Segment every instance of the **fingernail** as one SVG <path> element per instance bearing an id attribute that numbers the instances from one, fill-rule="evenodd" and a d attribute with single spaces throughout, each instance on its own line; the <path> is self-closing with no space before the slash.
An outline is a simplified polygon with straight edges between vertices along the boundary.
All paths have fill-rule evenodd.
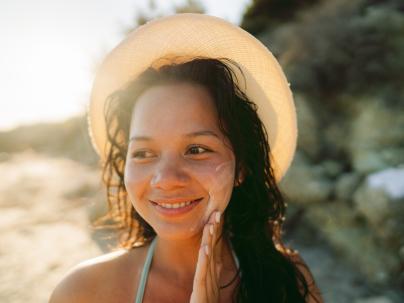
<path id="1" fill-rule="evenodd" d="M 220 223 L 221 212 L 220 214 L 219 210 L 217 213 L 216 211 L 215 218 L 216 223 Z"/>
<path id="2" fill-rule="evenodd" d="M 213 225 L 210 225 L 209 228 L 210 234 L 213 235 L 214 229 L 213 230 Z"/>
<path id="3" fill-rule="evenodd" d="M 209 255 L 209 249 L 207 244 L 204 248 L 206 256 L 207 255 Z"/>

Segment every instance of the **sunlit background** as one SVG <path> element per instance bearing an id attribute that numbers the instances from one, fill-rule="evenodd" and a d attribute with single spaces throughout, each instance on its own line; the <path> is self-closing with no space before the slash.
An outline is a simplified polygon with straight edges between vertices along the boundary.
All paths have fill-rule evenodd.
<path id="1" fill-rule="evenodd" d="M 291 85 L 296 106 L 299 130 L 297 149 L 293 162 L 279 186 L 288 204 L 284 232 L 286 244 L 298 250 L 311 270 L 327 303 L 404 303 L 404 16 L 403 0 L 190 0 L 186 1 L 148 0 L 0 0 L 0 187 L 0 302 L 46 302 L 51 292 L 69 269 L 80 262 L 108 251 L 115 240 L 112 234 L 104 230 L 96 230 L 90 225 L 106 211 L 105 193 L 101 183 L 98 159 L 90 143 L 87 131 L 86 109 L 95 72 L 105 55 L 134 28 L 155 17 L 184 12 L 203 13 L 220 17 L 240 26 L 263 42 L 279 61 Z"/>
<path id="2" fill-rule="evenodd" d="M 85 112 L 95 68 L 103 55 L 121 40 L 126 29 L 133 28 L 139 15 L 156 15 L 173 13 L 176 7 L 186 4 L 184 0 L 169 1 L 127 0 L 112 1 L 108 0 L 1 0 L 0 5 L 0 35 L 1 39 L 0 58 L 0 81 L 1 85 L 0 96 L 2 107 L 0 114 L 0 129 L 9 129 L 21 124 L 48 121 L 58 121 Z M 245 0 L 231 0 L 219 1 L 212 0 L 201 3 L 207 14 L 218 16 L 237 24 L 239 23 L 242 13 L 249 1 Z"/>

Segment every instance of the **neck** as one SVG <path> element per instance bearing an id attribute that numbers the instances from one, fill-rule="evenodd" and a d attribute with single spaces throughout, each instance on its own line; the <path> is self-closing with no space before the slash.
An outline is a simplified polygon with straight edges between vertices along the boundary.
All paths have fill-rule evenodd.
<path id="1" fill-rule="evenodd" d="M 202 234 L 200 234 L 192 238 L 181 240 L 175 240 L 162 238 L 157 236 L 153 260 L 153 271 L 164 277 L 166 281 L 174 281 L 183 287 L 189 288 L 192 290 L 193 281 L 197 263 Z M 231 249 L 227 240 L 222 239 L 222 253 L 223 271 L 227 272 L 236 270 Z"/>

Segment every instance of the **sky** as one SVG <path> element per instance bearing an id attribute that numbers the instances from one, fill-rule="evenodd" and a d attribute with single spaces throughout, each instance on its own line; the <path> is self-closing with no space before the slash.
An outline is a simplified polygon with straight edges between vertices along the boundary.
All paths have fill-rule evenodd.
<path id="1" fill-rule="evenodd" d="M 122 40 L 125 30 L 134 26 L 137 15 L 143 12 L 147 14 L 173 14 L 174 7 L 186 2 L 182 0 L 155 0 L 156 11 L 151 11 L 149 5 L 150 0 L 0 0 L 0 7 L 0 115 L 0 130 L 5 131 L 22 124 L 60 121 L 76 115 L 85 113 L 97 64 L 101 61 L 105 54 Z M 200 0 L 201 5 L 205 8 L 206 14 L 220 17 L 238 25 L 243 12 L 252 0 Z"/>

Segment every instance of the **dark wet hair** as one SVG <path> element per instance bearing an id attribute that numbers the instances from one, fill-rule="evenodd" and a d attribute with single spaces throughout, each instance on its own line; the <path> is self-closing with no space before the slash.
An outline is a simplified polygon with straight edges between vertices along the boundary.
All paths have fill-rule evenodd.
<path id="1" fill-rule="evenodd" d="M 300 269 L 293 260 L 293 252 L 285 247 L 281 239 L 281 232 L 285 211 L 285 203 L 276 183 L 269 156 L 270 150 L 266 129 L 258 116 L 256 104 L 250 101 L 237 84 L 233 66 L 241 71 L 236 63 L 228 59 L 196 58 L 185 63 L 170 63 L 157 68 L 152 66 L 122 89 L 111 95 L 106 104 L 105 113 L 109 146 L 103 169 L 103 179 L 107 188 L 109 211 L 109 218 L 115 222 L 121 230 L 120 245 L 129 249 L 150 242 L 156 234 L 152 227 L 136 212 L 128 198 L 124 183 L 124 170 L 127 151 L 132 110 L 137 99 L 145 90 L 156 85 L 183 82 L 198 84 L 206 88 L 213 98 L 218 115 L 220 129 L 229 140 L 236 159 L 236 175 L 244 174 L 243 182 L 233 190 L 230 202 L 223 215 L 224 222 L 222 235 L 229 239 L 238 258 L 242 275 L 233 297 L 233 302 L 287 302 L 292 303 L 307 302 L 310 292 L 308 282 Z"/>

